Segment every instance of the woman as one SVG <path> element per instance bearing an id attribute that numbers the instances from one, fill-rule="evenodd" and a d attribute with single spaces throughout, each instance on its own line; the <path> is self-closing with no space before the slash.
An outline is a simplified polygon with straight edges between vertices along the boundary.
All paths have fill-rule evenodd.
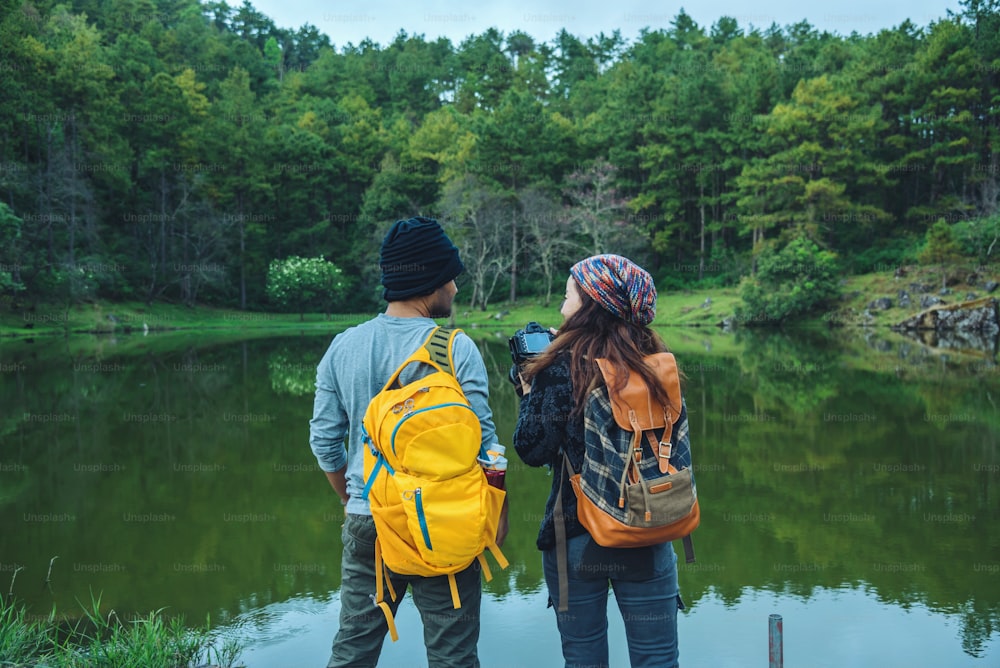
<path id="1" fill-rule="evenodd" d="M 553 482 L 538 537 L 551 604 L 555 606 L 566 666 L 608 666 L 607 603 L 609 581 L 624 620 L 631 666 L 677 666 L 677 610 L 683 608 L 678 589 L 676 556 L 670 542 L 637 548 L 608 548 L 598 545 L 577 518 L 577 499 L 563 467 L 563 452 L 574 470 L 580 472 L 584 457 L 584 408 L 592 391 L 608 402 L 608 388 L 595 360 L 605 357 L 620 375 L 630 369 L 640 374 L 655 400 L 667 407 L 671 402 L 643 358 L 667 350 L 661 338 L 649 326 L 655 315 L 656 291 L 649 273 L 619 255 L 596 255 L 572 266 L 560 312 L 565 320 L 545 352 L 527 363 L 521 373 L 523 394 L 513 443 L 518 454 L 529 466 L 551 465 Z M 559 600 L 556 536 L 557 499 L 560 489 L 568 558 L 568 596 L 565 602 Z M 685 439 L 675 450 L 688 457 L 686 415 L 682 400 L 671 440 Z"/>

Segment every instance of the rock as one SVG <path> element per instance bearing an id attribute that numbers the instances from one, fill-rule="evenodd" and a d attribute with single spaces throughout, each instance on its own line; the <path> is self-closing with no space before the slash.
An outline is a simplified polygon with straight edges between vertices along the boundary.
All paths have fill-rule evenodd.
<path id="1" fill-rule="evenodd" d="M 1000 323 L 997 319 L 997 312 L 996 301 L 987 306 L 980 306 L 975 308 L 950 310 L 942 309 L 938 316 L 938 329 L 955 330 L 962 332 L 979 332 L 993 336 L 1000 332 Z"/>
<path id="2" fill-rule="evenodd" d="M 1000 284 L 994 281 L 989 281 L 984 284 L 984 290 L 988 293 L 992 293 Z"/>
<path id="3" fill-rule="evenodd" d="M 712 301 L 710 297 L 706 299 L 704 303 L 702 303 L 701 308 L 706 309 L 711 307 Z"/>
<path id="4" fill-rule="evenodd" d="M 945 287 L 943 287 L 939 292 L 940 295 L 944 296 L 952 294 L 951 290 Z"/>
<path id="5" fill-rule="evenodd" d="M 944 349 L 985 351 L 995 356 L 1000 330 L 1000 312 L 996 298 L 988 297 L 973 301 L 950 305 L 940 305 L 926 310 L 892 327 L 930 347 Z"/>
<path id="6" fill-rule="evenodd" d="M 887 297 L 883 297 L 875 300 L 871 302 L 868 306 L 869 309 L 886 310 L 892 308 L 893 304 L 891 299 Z"/>
<path id="7" fill-rule="evenodd" d="M 928 296 L 924 295 L 920 301 L 920 305 L 922 309 L 927 309 L 931 307 L 937 305 L 941 305 L 945 303 L 939 298 L 932 296 Z"/>
<path id="8" fill-rule="evenodd" d="M 909 308 L 911 304 L 910 297 L 908 292 L 904 290 L 899 290 L 898 296 L 899 306 L 902 308 Z"/>
<path id="9" fill-rule="evenodd" d="M 977 299 L 978 299 L 978 297 L 977 293 L 972 292 L 968 292 L 965 298 L 966 301 L 973 301 Z"/>
<path id="10" fill-rule="evenodd" d="M 918 283 L 911 283 L 909 287 L 911 291 L 917 294 L 924 294 L 930 291 L 930 287 L 924 284 Z"/>
<path id="11" fill-rule="evenodd" d="M 1000 332 L 1000 320 L 998 316 L 997 302 L 994 298 L 983 301 L 966 302 L 967 307 L 950 309 L 939 309 L 937 329 L 973 332 L 979 332 L 987 335 L 994 336 Z"/>

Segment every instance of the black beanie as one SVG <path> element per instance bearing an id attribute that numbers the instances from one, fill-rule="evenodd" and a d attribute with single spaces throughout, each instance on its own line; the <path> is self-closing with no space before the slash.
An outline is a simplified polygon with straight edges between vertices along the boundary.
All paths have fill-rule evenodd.
<path id="1" fill-rule="evenodd" d="M 381 283 L 384 287 L 383 298 L 387 301 L 398 301 L 429 294 L 458 276 L 464 269 L 458 250 L 435 219 L 416 217 L 407 220 L 399 220 L 390 228 L 383 241 L 380 255 Z"/>

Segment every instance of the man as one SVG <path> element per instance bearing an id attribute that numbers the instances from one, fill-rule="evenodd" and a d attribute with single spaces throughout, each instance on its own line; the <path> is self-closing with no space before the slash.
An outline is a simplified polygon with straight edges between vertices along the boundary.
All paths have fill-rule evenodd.
<path id="1" fill-rule="evenodd" d="M 389 303 L 384 313 L 335 337 L 318 367 L 314 411 L 310 426 L 310 444 L 320 466 L 345 507 L 342 566 L 340 623 L 328 667 L 376 666 L 387 629 L 386 615 L 371 601 L 376 589 L 374 548 L 376 531 L 368 501 L 362 498 L 363 476 L 362 420 L 368 404 L 404 360 L 422 345 L 436 324 L 433 319 L 449 317 L 457 288 L 454 280 L 464 269 L 457 249 L 434 219 L 418 217 L 396 222 L 384 238 L 380 259 L 384 299 Z M 478 560 L 471 565 L 455 575 L 462 607 L 454 609 L 447 576 L 428 577 L 392 575 L 391 582 L 398 595 L 396 602 L 388 601 L 394 615 L 408 585 L 422 618 L 429 666 L 478 666 L 477 647 L 480 626 L 481 578 Z M 455 375 L 482 426 L 482 442 L 488 448 L 497 442 L 488 401 L 488 382 L 485 364 L 472 339 L 461 333 L 454 339 L 453 356 Z M 404 384 L 429 372 L 428 365 L 411 364 L 404 370 L 399 383 Z M 497 537 L 499 545 L 507 532 L 505 511 Z"/>

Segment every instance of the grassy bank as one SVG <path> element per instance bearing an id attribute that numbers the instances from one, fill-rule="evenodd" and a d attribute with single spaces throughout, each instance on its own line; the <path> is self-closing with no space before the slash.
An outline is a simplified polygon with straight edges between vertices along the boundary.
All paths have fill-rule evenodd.
<path id="1" fill-rule="evenodd" d="M 0 666 L 15 666 L 19 668 L 76 668 L 80 666 L 107 668 L 188 668 L 211 665 L 215 668 L 234 668 L 243 649 L 234 639 L 211 639 L 207 625 L 204 629 L 187 627 L 179 617 L 167 621 L 159 610 L 141 618 L 121 620 L 113 610 L 105 614 L 100 611 L 100 599 L 93 600 L 83 619 L 70 625 L 58 622 L 54 609 L 50 615 L 41 618 L 29 615 L 23 606 L 0 596 Z"/>
<path id="2" fill-rule="evenodd" d="M 203 306 L 189 307 L 175 304 L 131 302 L 121 303 L 95 302 L 69 306 L 39 305 L 29 309 L 0 308 L 0 337 L 27 337 L 89 333 L 106 334 L 184 331 L 242 332 L 257 330 L 274 333 L 335 332 L 369 318 L 376 312 L 351 314 L 284 314 L 242 311 Z M 968 283 L 969 272 L 954 272 L 945 294 L 940 294 L 941 280 L 937 270 L 913 267 L 903 276 L 885 272 L 846 277 L 842 285 L 842 298 L 826 312 L 818 313 L 794 326 L 888 327 L 922 311 L 921 297 L 936 296 L 949 303 L 963 302 L 970 293 L 985 296 L 982 284 L 987 280 L 997 280 L 998 276 L 979 276 L 975 284 Z M 660 292 L 656 322 L 658 326 L 715 327 L 733 317 L 740 300 L 738 287 L 668 291 Z M 487 310 L 471 309 L 461 294 L 454 307 L 454 325 L 471 330 L 479 329 L 512 331 L 530 321 L 537 321 L 547 326 L 557 326 L 560 320 L 558 295 L 547 305 L 539 298 L 522 298 L 515 303 L 495 302 Z M 870 303 L 881 297 L 892 299 L 892 305 L 887 309 L 872 308 Z M 910 305 L 900 305 L 899 294 L 902 289 L 910 294 Z"/>
<path id="3" fill-rule="evenodd" d="M 190 307 L 165 303 L 122 302 L 118 303 L 100 301 L 69 306 L 43 305 L 18 309 L 0 308 L 0 336 L 25 337 L 89 333 L 94 334 L 123 334 L 188 330 L 241 331 L 251 329 L 306 331 L 338 330 L 366 319 L 368 314 L 284 314 L 244 311 L 203 306 Z"/>
<path id="4" fill-rule="evenodd" d="M 161 304 L 93 302 L 65 307 L 41 304 L 29 310 L 0 309 L 0 337 L 29 337 L 74 334 L 126 334 L 196 330 L 214 332 L 257 330 L 299 332 L 336 331 L 365 320 L 377 312 L 354 314 L 284 314 L 241 311 L 203 306 L 189 307 L 171 304 Z M 691 326 L 715 325 L 731 315 L 739 299 L 736 289 L 711 289 L 672 294 L 661 298 L 657 323 Z M 460 300 L 455 303 L 454 325 L 468 329 L 487 328 L 515 329 L 532 320 L 551 326 L 558 326 L 560 300 L 554 300 L 548 305 L 535 298 L 524 298 L 515 303 L 497 302 L 486 310 L 472 309 Z"/>
<path id="5" fill-rule="evenodd" d="M 656 324 L 662 326 L 715 326 L 732 315 L 740 300 L 737 288 L 712 288 L 665 293 L 661 293 L 658 299 Z M 512 331 L 530 321 L 536 321 L 547 326 L 558 326 L 561 319 L 559 312 L 561 297 L 555 298 L 547 305 L 539 298 L 523 298 L 516 303 L 498 302 L 485 311 L 468 309 L 468 303 L 457 303 L 454 309 L 456 325 L 466 328 L 491 327 L 503 327 Z"/>

